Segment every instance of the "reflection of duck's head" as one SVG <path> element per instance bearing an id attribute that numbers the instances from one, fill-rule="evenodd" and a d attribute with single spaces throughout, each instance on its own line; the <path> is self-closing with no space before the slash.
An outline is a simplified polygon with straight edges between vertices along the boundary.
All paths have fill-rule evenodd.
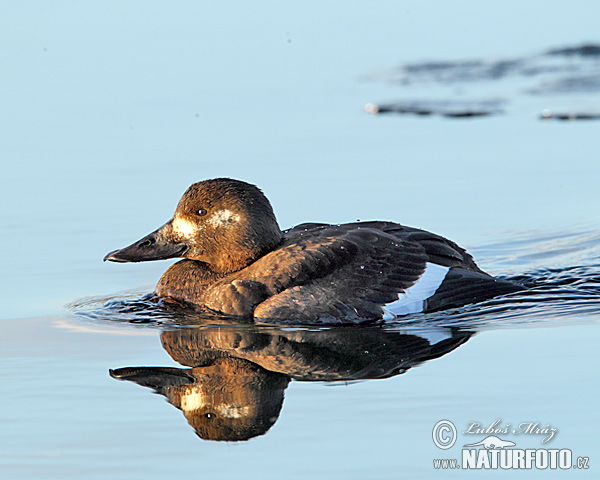
<path id="1" fill-rule="evenodd" d="M 104 259 L 119 262 L 132 262 L 180 257 L 200 261 L 209 265 L 210 271 L 224 273 L 239 270 L 271 250 L 281 241 L 282 235 L 269 201 L 257 187 L 242 181 L 221 178 L 203 181 L 191 185 L 180 199 L 173 218 L 159 229 L 129 246 L 109 253 Z"/>
<path id="2" fill-rule="evenodd" d="M 211 365 L 186 369 L 151 367 L 124 368 L 109 371 L 112 377 L 124 380 L 128 380 L 153 389 L 166 397 L 171 404 L 180 409 L 197 434 L 203 439 L 233 441 L 245 440 L 265 433 L 277 420 L 283 403 L 284 391 L 289 381 L 285 376 L 267 371 L 258 366 L 244 360 L 222 357 L 215 360 Z"/>

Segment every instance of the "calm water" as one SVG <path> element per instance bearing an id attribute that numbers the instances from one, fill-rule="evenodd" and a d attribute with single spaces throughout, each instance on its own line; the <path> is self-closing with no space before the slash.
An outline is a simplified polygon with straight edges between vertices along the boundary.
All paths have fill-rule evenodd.
<path id="1" fill-rule="evenodd" d="M 2 155 L 0 282 L 0 475 L 4 478 L 157 478 L 192 475 L 208 478 L 462 478 L 460 471 L 435 472 L 433 459 L 460 459 L 462 445 L 480 441 L 486 434 L 464 434 L 470 423 L 510 425 L 511 433 L 497 435 L 524 448 L 570 449 L 576 457 L 589 457 L 589 470 L 528 470 L 522 477 L 597 478 L 600 458 L 597 403 L 600 373 L 596 360 L 600 313 L 599 122 L 540 121 L 542 111 L 600 113 L 598 58 L 546 58 L 547 50 L 597 42 L 600 5 L 588 1 L 554 9 L 545 2 L 504 2 L 495 6 L 465 2 L 361 2 L 228 4 L 105 2 L 101 4 L 24 2 L 4 6 L 1 18 L 0 148 Z M 260 329 L 153 308 L 139 299 L 151 290 L 169 262 L 132 265 L 102 264 L 103 255 L 148 233 L 169 219 L 181 193 L 195 180 L 225 175 L 258 184 L 272 201 L 282 229 L 306 221 L 392 220 L 440 233 L 468 248 L 485 270 L 531 284 L 532 290 L 518 297 L 441 314 L 406 318 L 377 329 Z M 492 78 L 434 78 L 421 73 L 406 80 L 407 65 L 478 63 L 484 66 L 507 60 L 555 70 L 528 76 L 518 72 Z M 439 116 L 368 115 L 364 105 L 406 102 L 446 107 L 492 101 L 503 113 L 482 118 L 452 119 Z M 449 419 L 459 430 L 456 446 L 439 450 L 431 438 L 435 423 Z M 551 441 L 542 443 L 545 434 L 515 434 L 511 431 L 526 423 L 558 429 Z M 236 438 L 252 438 L 233 443 L 199 438 Z M 469 476 L 485 478 L 502 474 L 472 471 Z"/>

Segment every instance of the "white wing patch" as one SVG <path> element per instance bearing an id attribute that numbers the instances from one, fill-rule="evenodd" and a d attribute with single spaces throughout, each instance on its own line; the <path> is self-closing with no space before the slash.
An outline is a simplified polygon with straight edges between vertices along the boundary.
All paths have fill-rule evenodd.
<path id="1" fill-rule="evenodd" d="M 216 227 L 223 226 L 239 221 L 240 216 L 229 210 L 226 209 L 217 211 L 208 218 L 206 221 Z"/>
<path id="2" fill-rule="evenodd" d="M 398 294 L 398 300 L 385 305 L 382 308 L 384 312 L 383 319 L 390 320 L 398 316 L 422 312 L 424 307 L 424 301 L 434 295 L 444 280 L 450 268 L 427 262 L 424 272 L 415 284 L 414 284 L 405 291 Z"/>

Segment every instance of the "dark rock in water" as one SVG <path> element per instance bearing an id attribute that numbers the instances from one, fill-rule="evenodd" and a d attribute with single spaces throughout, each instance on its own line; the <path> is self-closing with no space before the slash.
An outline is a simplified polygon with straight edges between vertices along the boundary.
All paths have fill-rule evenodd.
<path id="1" fill-rule="evenodd" d="M 488 116 L 494 113 L 490 111 L 479 111 L 467 110 L 465 111 L 460 111 L 443 113 L 440 115 L 450 118 L 466 118 L 477 117 Z"/>
<path id="2" fill-rule="evenodd" d="M 578 47 L 568 47 L 564 48 L 552 49 L 546 52 L 546 55 L 557 56 L 570 56 L 593 57 L 600 57 L 600 44 L 593 44 L 585 44 Z"/>
<path id="3" fill-rule="evenodd" d="M 503 78 L 513 74 L 522 68 L 522 59 L 507 59 L 505 60 L 492 61 L 476 60 L 427 62 L 402 65 L 399 81 L 408 84 L 416 82 L 418 83 L 430 81 L 445 84 L 461 83 L 485 80 L 495 80 Z"/>
<path id="4" fill-rule="evenodd" d="M 471 82 L 488 81 L 495 81 L 515 76 L 528 78 L 563 73 L 576 73 L 580 75 L 585 75 L 597 72 L 598 68 L 597 62 L 582 61 L 577 62 L 576 57 L 593 58 L 600 58 L 600 44 L 589 44 L 580 46 L 551 49 L 544 53 L 535 55 L 498 59 L 474 59 L 449 61 L 443 60 L 404 64 L 394 69 L 369 77 L 404 85 L 411 85 L 428 83 L 449 84 L 466 84 Z M 568 61 L 563 57 L 570 57 Z"/>
<path id="5" fill-rule="evenodd" d="M 600 92 L 600 73 L 592 75 L 570 76 L 544 82 L 533 88 L 526 90 L 526 93 L 537 95 L 545 95 L 591 93 Z"/>
<path id="6" fill-rule="evenodd" d="M 568 120 L 600 120 L 600 114 L 596 113 L 575 112 L 561 113 L 554 113 L 547 109 L 542 112 L 539 119 L 546 120 L 559 120 L 563 121 Z"/>
<path id="7" fill-rule="evenodd" d="M 503 113 L 502 105 L 506 102 L 501 99 L 490 99 L 479 101 L 454 101 L 450 100 L 430 101 L 410 101 L 381 104 L 368 103 L 364 108 L 368 113 L 375 114 L 393 113 L 400 114 L 408 114 L 420 116 L 437 115 L 449 118 L 468 118 L 495 115 Z"/>

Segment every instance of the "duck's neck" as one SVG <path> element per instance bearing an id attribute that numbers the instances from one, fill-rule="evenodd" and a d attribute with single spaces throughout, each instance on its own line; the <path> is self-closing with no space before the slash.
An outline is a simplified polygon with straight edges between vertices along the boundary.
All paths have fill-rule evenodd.
<path id="1" fill-rule="evenodd" d="M 217 274 L 226 274 L 235 272 L 243 269 L 278 247 L 281 243 L 283 239 L 283 235 L 281 231 L 277 230 L 276 234 L 270 235 L 269 240 L 265 242 L 265 238 L 261 238 L 260 242 L 253 242 L 252 238 L 244 240 L 243 244 L 239 244 L 237 248 L 230 248 L 217 253 L 211 258 L 207 262 L 210 269 Z"/>

